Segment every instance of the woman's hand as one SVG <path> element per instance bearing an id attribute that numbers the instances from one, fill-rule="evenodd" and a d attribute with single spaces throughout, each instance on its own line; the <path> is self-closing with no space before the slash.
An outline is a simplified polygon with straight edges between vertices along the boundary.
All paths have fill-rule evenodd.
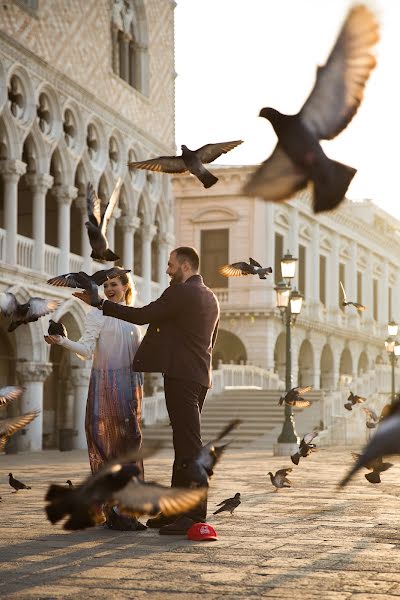
<path id="1" fill-rule="evenodd" d="M 77 298 L 81 300 L 86 303 L 86 304 L 91 305 L 91 296 L 89 292 L 85 291 L 81 292 L 74 292 L 72 295 Z"/>
<path id="2" fill-rule="evenodd" d="M 59 335 L 46 335 L 48 336 L 44 336 L 44 340 L 50 345 L 59 345 L 61 341 L 61 336 Z"/>

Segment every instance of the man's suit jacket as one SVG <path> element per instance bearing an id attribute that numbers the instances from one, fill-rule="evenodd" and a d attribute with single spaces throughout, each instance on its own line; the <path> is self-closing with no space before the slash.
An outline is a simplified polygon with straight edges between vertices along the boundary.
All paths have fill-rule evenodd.
<path id="1" fill-rule="evenodd" d="M 220 310 L 218 300 L 212 291 L 204 285 L 202 277 L 197 273 L 182 283 L 175 283 L 169 286 L 157 300 L 141 308 L 129 307 L 108 301 L 103 303 L 103 314 L 141 325 L 149 323 L 147 331 L 134 358 L 133 367 L 135 371 L 152 372 L 161 372 L 168 376 L 194 381 L 206 387 L 211 387 L 211 355 L 217 334 Z"/>

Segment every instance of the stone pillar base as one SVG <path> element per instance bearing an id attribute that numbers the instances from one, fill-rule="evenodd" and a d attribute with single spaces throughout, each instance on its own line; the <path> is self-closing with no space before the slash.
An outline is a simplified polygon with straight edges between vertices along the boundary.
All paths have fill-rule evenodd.
<path id="1" fill-rule="evenodd" d="M 298 445 L 300 441 L 299 437 L 297 443 L 277 443 L 279 442 L 274 443 L 273 448 L 273 455 L 276 456 L 290 456 L 294 454 L 298 451 Z"/>

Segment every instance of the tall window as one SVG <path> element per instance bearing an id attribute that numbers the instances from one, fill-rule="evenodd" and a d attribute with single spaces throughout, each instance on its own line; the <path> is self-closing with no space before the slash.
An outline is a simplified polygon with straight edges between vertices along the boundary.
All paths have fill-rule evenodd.
<path id="1" fill-rule="evenodd" d="M 363 303 L 362 283 L 362 273 L 361 271 L 357 271 L 357 299 L 356 301 L 361 304 Z"/>
<path id="2" fill-rule="evenodd" d="M 281 268 L 281 260 L 283 256 L 284 252 L 283 250 L 284 246 L 284 239 L 281 234 L 275 233 L 275 262 L 274 267 L 275 279 L 275 283 L 279 283 L 282 279 Z"/>
<path id="3" fill-rule="evenodd" d="M 229 229 L 220 229 L 216 230 L 201 230 L 200 261 L 200 268 L 205 284 L 212 288 L 228 288 L 228 279 L 219 273 L 218 268 L 223 265 L 228 264 L 229 260 Z"/>
<path id="4" fill-rule="evenodd" d="M 389 287 L 388 292 L 388 321 L 390 321 L 393 319 L 392 312 L 392 294 L 393 292 L 392 287 Z"/>
<path id="5" fill-rule="evenodd" d="M 326 257 L 320 254 L 319 261 L 319 298 L 321 303 L 326 305 Z"/>
<path id="6" fill-rule="evenodd" d="M 343 293 L 340 284 L 341 281 L 345 289 L 345 264 L 343 263 L 339 263 L 339 296 L 338 300 L 339 306 L 344 312 L 344 308 L 342 304 L 343 302 Z"/>
<path id="7" fill-rule="evenodd" d="M 299 245 L 298 268 L 298 284 L 299 292 L 303 294 L 304 298 L 306 298 L 306 247 L 302 245 Z"/>
<path id="8" fill-rule="evenodd" d="M 377 279 L 373 279 L 373 319 L 378 322 L 378 281 Z"/>

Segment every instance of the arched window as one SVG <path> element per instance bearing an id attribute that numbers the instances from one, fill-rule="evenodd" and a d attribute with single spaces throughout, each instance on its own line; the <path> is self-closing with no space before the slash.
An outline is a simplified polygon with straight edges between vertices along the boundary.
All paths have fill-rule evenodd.
<path id="1" fill-rule="evenodd" d="M 111 26 L 113 55 L 112 60 L 114 72 L 131 86 L 145 95 L 148 95 L 148 57 L 147 24 L 143 0 L 114 0 L 112 7 L 112 28 Z"/>

